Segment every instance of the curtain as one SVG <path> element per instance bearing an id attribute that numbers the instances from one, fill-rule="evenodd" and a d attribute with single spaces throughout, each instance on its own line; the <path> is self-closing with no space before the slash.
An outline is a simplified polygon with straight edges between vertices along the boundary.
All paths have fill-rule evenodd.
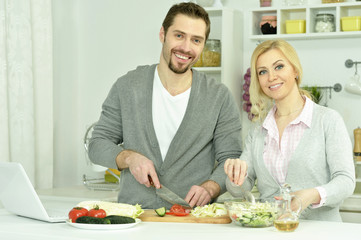
<path id="1" fill-rule="evenodd" d="M 0 161 L 21 162 L 35 188 L 51 188 L 53 181 L 53 98 L 52 41 L 52 25 L 51 0 L 0 0 Z"/>

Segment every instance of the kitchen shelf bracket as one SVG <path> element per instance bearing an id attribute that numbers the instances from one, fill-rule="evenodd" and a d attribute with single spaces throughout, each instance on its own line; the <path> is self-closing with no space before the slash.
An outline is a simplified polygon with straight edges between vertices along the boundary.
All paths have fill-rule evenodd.
<path id="1" fill-rule="evenodd" d="M 326 95 L 325 99 L 325 103 L 323 105 L 327 107 L 328 105 L 328 99 L 331 99 L 332 97 L 332 90 L 336 92 L 340 92 L 342 89 L 342 85 L 339 83 L 337 83 L 332 86 L 313 86 L 320 90 L 324 90 Z"/>
<path id="2" fill-rule="evenodd" d="M 356 73 L 354 74 L 357 74 L 357 65 L 360 64 L 361 64 L 361 61 L 354 61 L 350 59 L 347 59 L 345 62 L 345 66 L 348 68 L 352 68 L 354 64 L 355 65 Z"/>

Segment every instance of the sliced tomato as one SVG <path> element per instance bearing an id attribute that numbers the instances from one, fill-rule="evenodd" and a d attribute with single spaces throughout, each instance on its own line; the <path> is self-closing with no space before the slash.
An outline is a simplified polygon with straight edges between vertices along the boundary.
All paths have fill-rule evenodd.
<path id="1" fill-rule="evenodd" d="M 167 215 L 182 216 L 186 216 L 190 214 L 188 213 L 174 212 L 166 212 Z"/>
<path id="2" fill-rule="evenodd" d="M 174 204 L 169 211 L 170 212 L 166 212 L 166 214 L 170 215 L 179 216 L 185 216 L 189 215 L 189 211 L 188 213 L 185 208 L 184 209 L 181 205 L 177 204 Z"/>
<path id="3" fill-rule="evenodd" d="M 180 205 L 179 204 L 175 204 L 171 207 L 170 212 L 176 213 L 174 212 L 180 213 L 184 213 L 186 212 L 184 208 Z"/>

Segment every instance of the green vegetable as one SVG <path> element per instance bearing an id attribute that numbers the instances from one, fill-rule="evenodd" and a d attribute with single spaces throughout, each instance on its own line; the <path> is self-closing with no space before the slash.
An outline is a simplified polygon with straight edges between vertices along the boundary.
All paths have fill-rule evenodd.
<path id="1" fill-rule="evenodd" d="M 166 212 L 166 208 L 164 207 L 162 207 L 155 210 L 155 212 L 156 212 L 158 216 L 163 217 L 165 216 Z"/>
<path id="2" fill-rule="evenodd" d="M 108 217 L 110 215 L 114 215 L 125 216 L 135 218 L 139 217 L 144 211 L 141 207 L 142 206 L 137 204 L 135 205 L 121 203 L 117 203 L 102 201 L 83 201 L 76 206 L 81 207 L 83 207 L 89 209 L 93 208 L 94 204 L 100 206 L 98 207 L 105 210 Z"/>
<path id="3" fill-rule="evenodd" d="M 120 224 L 135 223 L 135 219 L 130 217 L 125 216 L 111 215 L 104 218 L 110 220 L 111 224 Z"/>
<path id="4" fill-rule="evenodd" d="M 80 223 L 93 224 L 111 224 L 111 221 L 108 219 L 104 218 L 100 218 L 85 216 L 81 216 L 83 217 L 80 217 L 76 219 L 76 223 Z"/>
<path id="5" fill-rule="evenodd" d="M 273 225 L 273 223 L 275 216 L 275 209 L 272 204 L 268 203 L 269 202 L 263 203 L 257 203 L 253 204 L 246 202 L 236 205 L 236 203 L 231 211 L 232 218 L 243 226 L 252 227 L 264 227 Z"/>
<path id="6" fill-rule="evenodd" d="M 191 211 L 192 216 L 199 217 L 216 217 L 220 216 L 227 215 L 227 210 L 224 204 L 218 203 L 214 203 L 206 205 L 203 206 L 199 206 L 195 208 Z"/>

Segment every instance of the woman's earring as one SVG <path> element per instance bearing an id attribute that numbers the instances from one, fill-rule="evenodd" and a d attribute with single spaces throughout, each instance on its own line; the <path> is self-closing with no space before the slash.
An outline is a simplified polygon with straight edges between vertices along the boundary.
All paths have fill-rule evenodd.
<path id="1" fill-rule="evenodd" d="M 299 80 L 299 76 L 296 76 L 296 80 L 298 81 Z"/>

